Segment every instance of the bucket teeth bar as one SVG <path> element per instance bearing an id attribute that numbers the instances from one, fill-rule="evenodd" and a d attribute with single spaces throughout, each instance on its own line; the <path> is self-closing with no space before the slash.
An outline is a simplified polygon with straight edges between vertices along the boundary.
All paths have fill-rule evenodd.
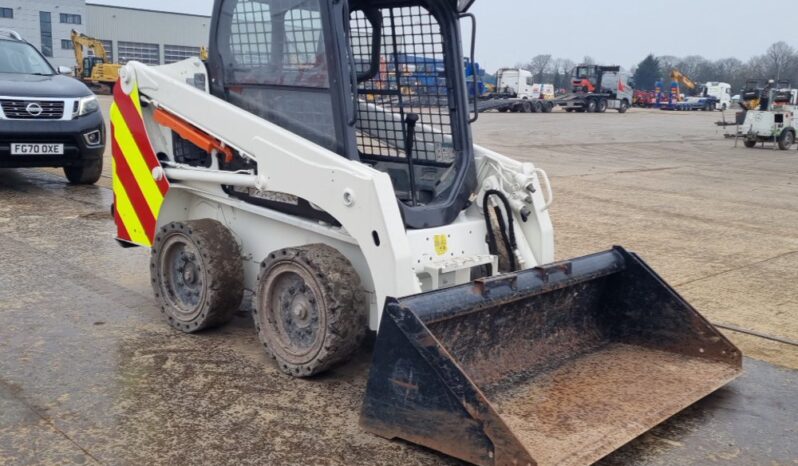
<path id="1" fill-rule="evenodd" d="M 366 430 L 387 438 L 402 438 L 475 464 L 568 465 L 590 464 L 735 378 L 741 371 L 741 353 L 637 256 L 617 246 L 609 251 L 438 291 L 387 301 L 383 315 L 360 422 Z"/>

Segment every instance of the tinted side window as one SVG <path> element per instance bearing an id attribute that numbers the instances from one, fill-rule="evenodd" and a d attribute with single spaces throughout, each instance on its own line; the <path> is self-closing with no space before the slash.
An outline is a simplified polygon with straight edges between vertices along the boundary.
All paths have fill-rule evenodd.
<path id="1" fill-rule="evenodd" d="M 223 7 L 216 46 L 221 53 L 224 72 L 226 93 L 230 102 L 242 108 L 336 152 L 343 153 L 342 146 L 337 142 L 325 41 L 321 0 L 227 0 Z"/>
<path id="2" fill-rule="evenodd" d="M 323 88 L 329 87 L 329 81 L 319 0 L 310 0 L 289 2 L 273 0 L 238 0 L 232 14 L 228 45 L 230 52 L 227 78 L 229 82 L 284 85 Z"/>

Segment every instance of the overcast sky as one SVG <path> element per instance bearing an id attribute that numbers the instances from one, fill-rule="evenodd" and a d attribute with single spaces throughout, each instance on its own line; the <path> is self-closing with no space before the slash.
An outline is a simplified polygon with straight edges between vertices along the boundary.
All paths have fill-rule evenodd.
<path id="1" fill-rule="evenodd" d="M 629 69 L 648 54 L 681 56 L 700 55 L 712 59 L 734 56 L 743 60 L 762 53 L 771 43 L 782 40 L 798 48 L 798 21 L 794 18 L 795 0 L 767 0 L 767 8 L 758 1 L 742 0 L 668 0 L 616 1 L 578 0 L 562 1 L 508 0 L 477 0 L 472 10 L 478 17 L 477 61 L 489 71 L 527 61 L 535 55 L 545 53 L 578 61 L 588 54 L 602 64 L 619 64 Z M 212 0 L 92 0 L 88 2 L 210 15 Z"/>

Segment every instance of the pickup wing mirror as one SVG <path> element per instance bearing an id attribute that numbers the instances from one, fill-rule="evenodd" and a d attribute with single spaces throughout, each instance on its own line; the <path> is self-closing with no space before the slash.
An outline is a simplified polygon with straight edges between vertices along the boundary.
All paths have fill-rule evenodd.
<path id="1" fill-rule="evenodd" d="M 57 70 L 59 74 L 64 75 L 69 75 L 73 74 L 73 71 L 71 67 L 63 66 L 59 66 Z"/>

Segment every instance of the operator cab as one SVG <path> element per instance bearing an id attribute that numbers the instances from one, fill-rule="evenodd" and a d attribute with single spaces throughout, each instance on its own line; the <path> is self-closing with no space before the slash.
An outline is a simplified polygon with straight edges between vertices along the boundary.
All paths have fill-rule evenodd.
<path id="1" fill-rule="evenodd" d="M 347 158 L 365 163 L 390 176 L 407 228 L 428 228 L 451 223 L 469 204 L 476 182 L 462 54 L 459 24 L 460 14 L 471 3 L 452 0 L 360 0 L 340 1 L 318 0 L 216 0 L 209 61 L 213 94 Z"/>

